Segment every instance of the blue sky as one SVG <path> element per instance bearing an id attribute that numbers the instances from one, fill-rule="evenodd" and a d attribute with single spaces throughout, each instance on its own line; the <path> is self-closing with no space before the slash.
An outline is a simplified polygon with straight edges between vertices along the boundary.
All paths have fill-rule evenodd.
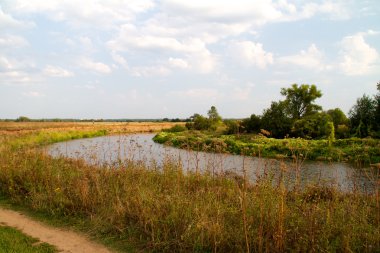
<path id="1" fill-rule="evenodd" d="M 107 1 L 85 0 L 80 1 L 68 0 L 0 0 L 0 118 L 16 118 L 21 115 L 36 118 L 186 118 L 195 113 L 205 114 L 213 104 L 223 117 L 235 118 L 248 117 L 251 113 L 259 114 L 273 102 L 281 99 L 280 89 L 295 83 L 316 84 L 324 96 L 317 101 L 326 110 L 339 106 L 346 114 L 359 96 L 376 93 L 376 84 L 380 79 L 380 5 L 377 0 L 369 1 L 304 1 L 236 0 L 232 1 L 182 0 L 113 0 Z"/>

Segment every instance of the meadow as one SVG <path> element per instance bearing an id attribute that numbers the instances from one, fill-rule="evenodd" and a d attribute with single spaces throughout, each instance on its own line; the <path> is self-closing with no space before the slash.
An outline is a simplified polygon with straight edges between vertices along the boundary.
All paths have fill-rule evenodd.
<path id="1" fill-rule="evenodd" d="M 171 127 L 169 123 L 25 123 L 0 123 L 0 192 L 4 203 L 13 208 L 22 208 L 48 222 L 53 222 L 83 231 L 120 252 L 146 251 L 151 252 L 380 252 L 380 181 L 375 176 L 375 190 L 367 194 L 357 191 L 341 192 L 332 187 L 314 184 L 301 188 L 296 184 L 291 188 L 287 187 L 287 173 L 294 168 L 281 167 L 282 176 L 276 179 L 270 174 L 263 175 L 254 183 L 248 181 L 245 175 L 250 168 L 241 168 L 243 176 L 239 177 L 184 172 L 178 163 L 168 160 L 160 170 L 136 162 L 124 161 L 116 167 L 87 165 L 84 161 L 65 158 L 52 158 L 45 153 L 43 147 L 54 142 L 116 133 L 149 132 Z"/>

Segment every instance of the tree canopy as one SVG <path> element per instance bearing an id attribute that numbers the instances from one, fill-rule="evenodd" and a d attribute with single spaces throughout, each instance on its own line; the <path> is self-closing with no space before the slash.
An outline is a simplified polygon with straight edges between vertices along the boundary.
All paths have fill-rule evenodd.
<path id="1" fill-rule="evenodd" d="M 291 116 L 293 120 L 299 119 L 306 115 L 316 112 L 322 109 L 319 105 L 313 103 L 316 99 L 321 97 L 322 95 L 321 91 L 317 89 L 318 88 L 314 85 L 303 84 L 299 86 L 297 84 L 293 84 L 290 88 L 281 88 L 281 94 L 286 97 L 285 102 L 284 100 L 288 112 Z"/>

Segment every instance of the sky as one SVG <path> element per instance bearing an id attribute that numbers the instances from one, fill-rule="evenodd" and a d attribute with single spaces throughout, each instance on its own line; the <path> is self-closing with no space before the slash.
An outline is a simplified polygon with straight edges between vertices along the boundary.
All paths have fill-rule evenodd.
<path id="1" fill-rule="evenodd" d="M 376 85 L 380 80 L 380 5 L 378 0 L 344 0 L 340 1 L 278 0 L 124 0 L 0 0 L 0 118 L 16 118 L 23 115 L 32 118 L 92 118 L 96 119 L 127 118 L 187 118 L 195 113 L 206 114 L 212 105 L 216 106 L 220 115 L 225 118 L 245 118 L 254 113 L 260 115 L 272 102 L 282 99 L 280 89 L 295 84 L 315 84 L 324 95 L 316 101 L 325 110 L 340 107 L 346 114 L 362 94 L 372 95 L 376 94 Z"/>

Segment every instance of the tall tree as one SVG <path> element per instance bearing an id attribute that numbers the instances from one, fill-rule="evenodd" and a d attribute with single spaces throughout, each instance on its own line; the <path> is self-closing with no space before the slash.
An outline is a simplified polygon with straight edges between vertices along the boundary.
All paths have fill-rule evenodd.
<path id="1" fill-rule="evenodd" d="M 222 119 L 217 110 L 215 106 L 211 106 L 210 111 L 209 109 L 208 114 L 209 120 L 213 123 L 217 123 L 221 121 Z"/>
<path id="2" fill-rule="evenodd" d="M 356 103 L 349 112 L 349 116 L 353 132 L 356 136 L 361 138 L 369 136 L 375 125 L 376 101 L 367 95 L 363 95 L 362 97 L 357 99 Z"/>
<path id="3" fill-rule="evenodd" d="M 297 84 L 293 84 L 290 88 L 281 88 L 281 94 L 286 97 L 285 102 L 284 100 L 288 112 L 291 116 L 293 120 L 297 120 L 301 118 L 306 115 L 308 115 L 321 110 L 321 106 L 313 103 L 316 99 L 321 97 L 322 95 L 321 91 L 317 89 L 318 88 L 314 85 L 303 84 L 299 86 Z"/>
<path id="4" fill-rule="evenodd" d="M 267 109 L 264 110 L 263 115 L 261 119 L 261 126 L 262 128 L 271 132 L 272 137 L 279 138 L 283 138 L 290 132 L 292 125 L 292 121 L 288 114 L 287 115 L 286 105 L 284 101 L 281 101 L 277 102 L 272 102 L 271 107 Z"/>
<path id="5" fill-rule="evenodd" d="M 375 96 L 375 107 L 376 105 L 375 113 L 375 117 L 374 128 L 378 133 L 377 132 L 377 137 L 380 137 L 380 80 L 377 84 L 377 88 L 378 92 Z"/>

